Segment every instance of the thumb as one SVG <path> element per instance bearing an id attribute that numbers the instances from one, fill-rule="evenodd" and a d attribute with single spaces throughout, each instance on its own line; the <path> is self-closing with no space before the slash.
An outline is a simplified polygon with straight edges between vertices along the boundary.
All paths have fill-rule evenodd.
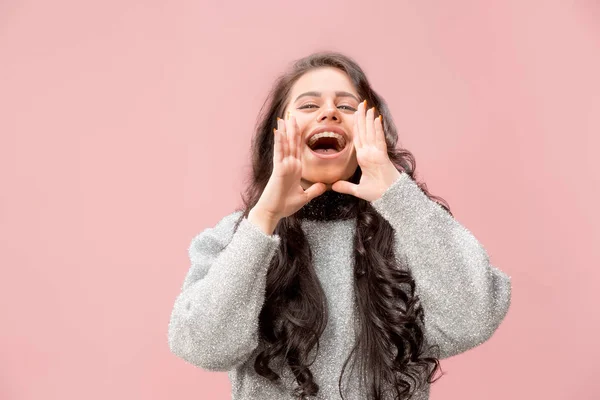
<path id="1" fill-rule="evenodd" d="M 354 195 L 352 196 L 358 197 L 357 192 L 358 194 L 358 185 L 346 181 L 341 180 L 336 182 L 332 185 L 332 190 L 333 190 L 340 193 Z"/>
<path id="2" fill-rule="evenodd" d="M 306 193 L 308 198 L 307 201 L 308 202 L 324 193 L 326 190 L 326 185 L 323 183 L 315 183 L 305 190 L 305 194 Z"/>

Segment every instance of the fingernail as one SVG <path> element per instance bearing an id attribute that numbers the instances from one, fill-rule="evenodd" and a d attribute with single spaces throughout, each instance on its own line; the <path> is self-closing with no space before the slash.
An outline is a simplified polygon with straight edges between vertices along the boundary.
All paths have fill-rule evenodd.
<path id="1" fill-rule="evenodd" d="M 277 121 L 278 121 L 282 118 L 277 117 Z"/>
<path id="2" fill-rule="evenodd" d="M 372 109 L 373 109 L 373 112 L 375 115 L 376 109 L 375 105 Z"/>
<path id="3" fill-rule="evenodd" d="M 379 115 L 379 118 L 381 122 L 382 120 L 382 115 Z"/>
<path id="4" fill-rule="evenodd" d="M 367 100 L 365 99 L 363 103 L 365 108 L 366 108 L 367 104 Z"/>
<path id="5" fill-rule="evenodd" d="M 276 128 L 273 128 L 274 135 L 276 132 Z"/>
<path id="6" fill-rule="evenodd" d="M 287 114 L 286 118 L 288 121 L 291 117 L 291 111 L 288 111 Z"/>

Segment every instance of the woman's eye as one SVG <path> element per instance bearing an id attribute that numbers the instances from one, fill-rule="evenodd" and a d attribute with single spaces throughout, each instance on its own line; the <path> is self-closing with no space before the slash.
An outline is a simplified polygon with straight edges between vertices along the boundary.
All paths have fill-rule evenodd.
<path id="1" fill-rule="evenodd" d="M 318 106 L 314 104 L 306 104 L 298 108 L 300 109 L 304 109 L 308 108 L 317 107 L 318 109 Z M 340 108 L 344 108 L 351 111 L 356 111 L 356 109 L 350 106 L 346 105 L 342 105 L 338 107 Z"/>

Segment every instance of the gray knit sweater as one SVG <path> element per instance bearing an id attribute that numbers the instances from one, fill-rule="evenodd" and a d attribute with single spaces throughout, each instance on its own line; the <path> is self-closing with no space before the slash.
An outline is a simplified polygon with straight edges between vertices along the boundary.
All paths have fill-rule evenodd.
<path id="1" fill-rule="evenodd" d="M 168 339 L 171 352 L 192 364 L 209 371 L 227 371 L 232 383 L 232 400 L 293 399 L 292 392 L 297 385 L 289 368 L 283 371 L 282 384 L 275 384 L 254 372 L 253 363 L 261 348 L 258 332 L 258 317 L 264 302 L 267 269 L 280 243 L 279 235 L 267 235 L 244 217 L 236 231 L 233 226 L 242 214 L 240 210 L 223 218 L 215 227 L 204 230 L 192 239 L 189 251 L 191 265 L 173 309 L 168 329 Z M 511 295 L 511 278 L 490 264 L 488 254 L 474 236 L 436 203 L 428 198 L 407 174 L 403 174 L 372 206 L 391 224 L 395 232 L 395 256 L 412 271 L 425 318 L 425 336 L 427 344 L 439 346 L 441 359 L 453 356 L 475 347 L 490 338 L 508 312 Z M 302 227 L 311 248 L 313 264 L 326 295 L 329 319 L 320 340 L 319 353 L 310 368 L 320 389 L 316 399 L 340 399 L 338 381 L 342 367 L 355 342 L 354 312 L 353 243 L 356 219 L 331 221 L 302 221 Z M 344 399 L 363 400 L 368 397 L 358 386 L 359 377 L 345 381 L 351 369 L 347 366 L 344 376 Z M 420 400 L 429 398 L 429 386 L 425 386 L 414 398 Z"/>

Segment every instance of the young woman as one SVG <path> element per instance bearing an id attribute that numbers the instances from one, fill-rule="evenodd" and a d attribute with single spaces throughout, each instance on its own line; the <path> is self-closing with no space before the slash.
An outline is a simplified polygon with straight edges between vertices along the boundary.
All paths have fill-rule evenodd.
<path id="1" fill-rule="evenodd" d="M 414 177 L 415 161 L 410 151 L 396 148 L 398 135 L 385 101 L 372 89 L 363 71 L 353 60 L 338 53 L 316 53 L 296 62 L 291 70 L 277 80 L 261 114 L 252 147 L 252 174 L 244 199 L 244 207 L 193 238 L 189 250 L 191 265 L 173 309 L 169 327 L 169 344 L 172 352 L 190 363 L 209 371 L 229 371 L 233 399 L 290 399 L 298 397 L 324 399 L 427 399 L 440 359 L 458 354 L 487 341 L 498 327 L 510 307 L 511 278 L 490 264 L 486 251 L 473 235 L 455 220 L 443 200 L 429 194 L 424 184 L 417 184 Z"/>

